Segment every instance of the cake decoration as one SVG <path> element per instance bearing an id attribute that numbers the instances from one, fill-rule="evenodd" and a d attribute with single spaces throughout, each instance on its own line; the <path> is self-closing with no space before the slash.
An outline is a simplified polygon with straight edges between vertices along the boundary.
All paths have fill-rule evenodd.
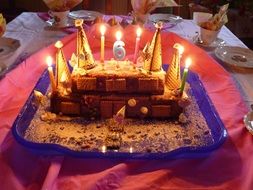
<path id="1" fill-rule="evenodd" d="M 53 71 L 52 65 L 53 61 L 52 57 L 50 56 L 49 55 L 46 59 L 46 60 L 48 67 L 48 71 L 50 79 L 50 84 L 52 85 L 50 85 L 52 89 L 53 94 L 55 91 L 56 93 L 56 85 L 54 76 Z"/>
<path id="2" fill-rule="evenodd" d="M 2 14 L 0 12 L 0 37 L 5 33 L 6 27 L 6 21 Z"/>
<path id="3" fill-rule="evenodd" d="M 45 105 L 45 104 L 47 100 L 47 99 L 40 91 L 34 90 L 34 96 L 35 98 L 34 102 L 36 106 Z"/>
<path id="4" fill-rule="evenodd" d="M 140 43 L 140 39 L 142 32 L 142 30 L 139 26 L 136 32 L 136 38 L 135 49 L 133 63 L 136 64 L 138 54 L 139 50 Z"/>
<path id="5" fill-rule="evenodd" d="M 156 31 L 153 37 L 150 45 L 145 46 L 145 50 L 144 51 L 147 57 L 144 60 L 144 69 L 148 71 L 161 71 L 162 61 L 161 51 L 162 53 L 161 46 L 161 34 L 162 22 L 159 22 L 155 24 L 156 28 Z"/>
<path id="6" fill-rule="evenodd" d="M 113 46 L 113 54 L 115 59 L 119 61 L 124 60 L 126 55 L 125 47 L 124 49 L 125 43 L 120 39 L 122 38 L 122 34 L 121 31 L 117 31 L 116 34 L 116 39 L 117 39 Z"/>
<path id="7" fill-rule="evenodd" d="M 78 19 L 76 20 L 75 21 L 75 25 L 78 29 L 77 36 L 77 53 L 76 51 L 77 57 L 77 64 L 79 68 L 90 69 L 94 67 L 95 65 L 95 61 L 92 54 L 87 37 L 83 28 L 83 21 L 82 19 Z"/>
<path id="8" fill-rule="evenodd" d="M 117 40 L 114 44 L 113 51 L 116 59 L 106 60 L 104 62 L 98 61 L 90 67 L 78 67 L 78 64 L 74 64 L 76 56 L 71 56 L 71 64 L 74 65 L 71 75 L 62 51 L 62 43 L 57 41 L 56 46 L 58 49 L 56 56 L 56 78 L 57 92 L 52 94 L 51 101 L 51 110 L 55 113 L 61 113 L 67 115 L 79 115 L 92 120 L 100 118 L 105 119 L 113 118 L 114 116 L 118 117 L 119 113 L 124 112 L 124 117 L 129 118 L 155 118 L 160 119 L 177 117 L 184 111 L 188 97 L 185 93 L 181 93 L 174 91 L 179 89 L 181 84 L 180 71 L 180 59 L 183 52 L 183 47 L 179 44 L 174 45 L 175 52 L 173 56 L 173 61 L 167 74 L 161 68 L 162 63 L 161 54 L 161 31 L 162 23 L 156 23 L 157 29 L 152 40 L 151 45 L 147 44 L 144 49 L 145 57 L 150 55 L 150 59 L 145 58 L 138 68 L 133 68 L 133 62 L 124 59 L 125 56 L 124 43 L 121 39 L 122 35 L 121 30 L 116 33 Z M 80 29 L 82 20 L 77 20 L 75 25 L 79 28 L 77 38 L 77 47 L 83 50 L 90 46 L 82 28 Z M 80 42 L 81 36 L 86 38 L 83 43 Z M 91 50 L 88 48 L 89 51 L 92 58 Z M 103 36 L 105 31 L 101 31 Z M 185 85 L 183 84 L 183 91 Z M 85 47 L 84 49 L 79 47 Z"/>
<path id="9" fill-rule="evenodd" d="M 104 24 L 101 24 L 100 28 L 101 36 L 101 52 L 100 59 L 101 63 L 104 63 L 104 55 L 105 41 L 105 36 L 106 28 Z"/>
<path id="10" fill-rule="evenodd" d="M 188 66 L 186 66 L 182 81 L 180 74 L 180 61 L 183 51 L 183 47 L 179 44 L 175 44 L 174 49 L 173 60 L 170 65 L 167 73 L 162 70 L 161 47 L 161 25 L 157 24 L 157 29 L 153 37 L 151 44 L 147 43 L 142 53 L 141 57 L 146 59 L 139 59 L 135 69 L 133 67 L 134 63 L 130 60 L 119 60 L 111 59 L 102 61 L 97 59 L 90 68 L 76 63 L 80 56 L 73 54 L 70 62 L 73 67 L 71 73 L 68 67 L 62 49 L 63 44 L 59 41 L 54 45 L 57 49 L 56 58 L 55 76 L 50 77 L 52 81 L 55 79 L 56 88 L 52 88 L 52 93 L 48 92 L 47 100 L 45 104 L 40 103 L 43 98 L 39 92 L 34 92 L 36 101 L 42 105 L 38 109 L 24 137 L 31 141 L 41 143 L 53 143 L 77 151 L 105 152 L 111 150 L 116 152 L 161 153 L 178 149 L 179 147 L 186 146 L 194 147 L 200 144 L 209 144 L 213 142 L 206 122 L 197 105 L 197 102 L 191 94 L 187 94 L 189 87 L 186 82 L 188 71 Z M 77 38 L 77 48 L 81 44 L 82 47 L 89 47 L 88 40 L 80 43 L 82 30 L 78 24 L 77 27 L 79 28 Z M 49 75 L 54 75 L 49 65 Z M 147 69 L 147 59 L 150 64 Z M 170 87 L 170 81 L 175 82 Z M 53 86 L 53 82 L 49 83 Z"/>
<path id="11" fill-rule="evenodd" d="M 186 61 L 183 75 L 180 89 L 180 93 L 181 95 L 184 91 L 185 86 L 188 73 L 188 68 L 190 67 L 191 63 L 191 59 L 189 58 L 187 58 Z"/>
<path id="12" fill-rule="evenodd" d="M 128 104 L 131 108 L 132 107 L 136 106 L 136 100 L 132 98 L 128 100 Z"/>
<path id="13" fill-rule="evenodd" d="M 68 67 L 67 64 L 65 57 L 62 50 L 63 45 L 61 41 L 57 41 L 55 44 L 56 49 L 57 47 L 56 60 L 56 85 L 59 93 L 64 95 L 68 95 L 71 91 L 71 75 Z"/>
<path id="14" fill-rule="evenodd" d="M 176 43 L 173 47 L 174 48 L 174 52 L 172 60 L 172 63 L 171 63 L 166 75 L 165 84 L 166 82 L 166 87 L 168 87 L 170 89 L 179 89 L 181 84 L 180 69 L 180 61 L 182 54 L 184 50 L 183 46 L 179 45 L 181 44 Z"/>

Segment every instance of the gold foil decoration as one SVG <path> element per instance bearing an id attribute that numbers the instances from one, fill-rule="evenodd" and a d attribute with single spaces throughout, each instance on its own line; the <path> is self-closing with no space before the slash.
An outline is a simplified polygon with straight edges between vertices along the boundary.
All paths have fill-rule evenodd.
<path id="1" fill-rule="evenodd" d="M 169 67 L 167 72 L 166 75 L 165 83 L 168 88 L 173 90 L 175 89 L 179 89 L 181 85 L 180 67 L 180 62 L 181 56 L 184 50 L 182 46 L 180 44 L 176 43 L 173 47 L 174 48 L 174 52 L 172 60 L 172 62 Z"/>
<path id="2" fill-rule="evenodd" d="M 157 22 L 155 26 L 156 26 L 156 31 L 151 42 L 150 46 L 145 46 L 145 50 L 142 51 L 145 51 L 147 56 L 145 60 L 144 58 L 144 69 L 148 71 L 159 71 L 161 70 L 162 62 L 162 58 L 161 41 L 161 34 L 162 22 Z"/>
<path id="3" fill-rule="evenodd" d="M 143 63 L 143 68 L 148 71 L 150 70 L 151 60 L 151 56 L 150 43 L 148 42 L 145 46 L 142 52 L 141 51 L 141 56 Z"/>
<path id="4" fill-rule="evenodd" d="M 5 33 L 6 27 L 6 21 L 2 14 L 0 12 L 0 37 Z"/>
<path id="5" fill-rule="evenodd" d="M 82 19 L 78 19 L 76 20 L 75 21 L 75 26 L 76 26 L 78 30 L 77 35 L 77 63 L 79 68 L 90 69 L 94 67 L 95 65 L 95 61 L 92 54 L 87 37 L 84 30 L 82 24 L 83 26 L 83 21 Z"/>
<path id="6" fill-rule="evenodd" d="M 66 95 L 71 91 L 71 76 L 66 60 L 62 50 L 63 45 L 61 41 L 57 41 L 55 45 L 56 48 L 58 49 L 56 55 L 56 81 L 57 89 L 61 94 Z"/>

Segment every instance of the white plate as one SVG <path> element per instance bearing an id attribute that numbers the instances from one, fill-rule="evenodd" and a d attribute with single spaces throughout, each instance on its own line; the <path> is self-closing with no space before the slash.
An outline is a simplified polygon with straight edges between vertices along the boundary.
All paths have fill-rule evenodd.
<path id="1" fill-rule="evenodd" d="M 94 11 L 82 10 L 77 10 L 79 11 L 74 11 L 70 12 L 68 16 L 73 19 L 82 19 L 86 21 L 93 21 L 98 17 L 102 17 L 102 14 L 98 12 Z"/>
<path id="2" fill-rule="evenodd" d="M 161 21 L 165 23 L 175 24 L 180 23 L 183 19 L 180 17 L 175 15 L 169 14 L 151 14 L 149 17 L 149 19 L 150 21 L 155 23 L 159 21 Z"/>
<path id="3" fill-rule="evenodd" d="M 2 58 L 6 56 L 11 53 L 15 52 L 15 51 L 19 46 L 20 48 L 20 44 L 19 40 L 13 39 L 12 38 L 0 37 L 0 58 Z"/>
<path id="4" fill-rule="evenodd" d="M 249 49 L 240 47 L 232 46 L 220 46 L 215 50 L 215 54 L 219 59 L 228 64 L 235 66 L 249 68 L 253 68 L 253 51 Z"/>

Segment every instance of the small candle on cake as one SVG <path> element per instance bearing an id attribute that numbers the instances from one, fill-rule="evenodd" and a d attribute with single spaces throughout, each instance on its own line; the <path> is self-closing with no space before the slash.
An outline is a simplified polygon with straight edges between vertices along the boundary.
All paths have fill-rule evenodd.
<path id="1" fill-rule="evenodd" d="M 183 75 L 182 80 L 181 86 L 180 89 L 180 94 L 184 94 L 183 93 L 185 86 L 188 73 L 189 69 L 190 66 L 192 62 L 191 58 L 187 58 L 185 62 L 185 66 Z"/>
<path id="2" fill-rule="evenodd" d="M 51 56 L 49 56 L 46 58 L 46 62 L 48 66 L 48 70 L 50 81 L 52 92 L 52 93 L 56 91 L 56 85 L 54 76 L 53 71 L 52 64 L 53 60 Z"/>
<path id="3" fill-rule="evenodd" d="M 105 34 L 106 28 L 104 24 L 103 23 L 100 27 L 101 37 L 101 59 L 100 57 L 101 63 L 104 63 L 104 55 L 105 41 Z"/>
<path id="4" fill-rule="evenodd" d="M 113 47 L 113 53 L 116 60 L 119 61 L 124 60 L 126 54 L 125 47 L 124 49 L 125 44 L 122 40 L 121 42 L 122 34 L 122 32 L 121 31 L 117 31 L 116 34 L 116 39 L 117 39 L 114 44 Z"/>

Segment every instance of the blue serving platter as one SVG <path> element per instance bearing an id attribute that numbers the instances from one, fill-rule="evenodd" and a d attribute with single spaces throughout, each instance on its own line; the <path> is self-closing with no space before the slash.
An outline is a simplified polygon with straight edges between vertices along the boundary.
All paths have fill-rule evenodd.
<path id="1" fill-rule="evenodd" d="M 213 143 L 199 146 L 182 146 L 178 148 L 168 152 L 130 152 L 110 151 L 102 152 L 101 150 L 95 151 L 76 151 L 68 148 L 64 146 L 58 144 L 46 143 L 38 143 L 30 141 L 24 138 L 25 133 L 31 122 L 37 110 L 37 109 L 33 104 L 34 97 L 34 93 L 32 92 L 29 97 L 24 106 L 17 117 L 13 125 L 12 130 L 14 136 L 17 141 L 24 146 L 29 149 L 38 154 L 45 155 L 66 155 L 76 157 L 89 158 L 87 157 L 106 158 L 112 158 L 135 159 L 166 159 L 189 158 L 196 158 L 206 156 L 223 144 L 227 136 L 227 132 L 215 108 L 206 92 L 202 83 L 197 75 L 190 71 L 187 80 L 191 87 L 191 93 L 195 98 L 198 106 L 202 114 L 203 115 L 210 130 L 213 141 Z M 34 89 L 46 94 L 49 84 L 49 78 L 48 73 L 49 72 L 45 71 L 37 83 Z M 164 69 L 167 70 L 167 66 L 166 64 Z"/>

